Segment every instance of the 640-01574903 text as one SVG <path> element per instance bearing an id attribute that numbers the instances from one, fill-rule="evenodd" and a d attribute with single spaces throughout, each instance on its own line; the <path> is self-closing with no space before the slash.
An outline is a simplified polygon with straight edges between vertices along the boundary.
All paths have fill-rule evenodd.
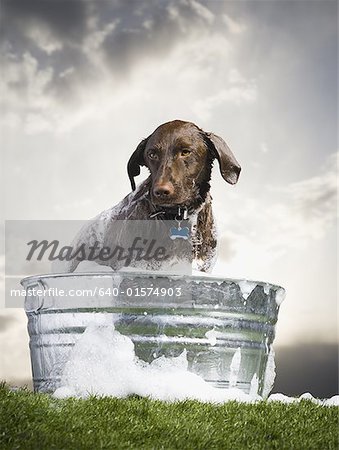
<path id="1" fill-rule="evenodd" d="M 44 297 L 81 297 L 85 296 L 89 297 L 93 297 L 97 296 L 102 297 L 106 296 L 109 297 L 117 297 L 121 295 L 125 295 L 129 297 L 150 297 L 154 296 L 159 297 L 180 297 L 182 294 L 181 287 L 172 288 L 158 287 L 152 285 L 148 287 L 129 287 L 124 290 L 122 290 L 116 287 L 99 287 L 97 286 L 91 289 L 70 289 L 68 290 L 56 288 L 40 289 L 42 288 L 31 288 L 27 290 L 23 289 L 11 289 L 10 296 L 15 297 L 37 297 L 35 296 Z"/>

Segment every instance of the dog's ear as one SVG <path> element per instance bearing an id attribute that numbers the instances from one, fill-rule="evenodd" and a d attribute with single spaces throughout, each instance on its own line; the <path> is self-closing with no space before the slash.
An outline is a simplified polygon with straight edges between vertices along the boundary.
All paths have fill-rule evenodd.
<path id="1" fill-rule="evenodd" d="M 225 181 L 231 184 L 236 184 L 238 180 L 240 174 L 241 168 L 238 162 L 230 149 L 224 140 L 220 137 L 212 133 L 207 132 L 205 135 L 207 139 L 208 146 L 214 157 L 218 160 L 221 174 Z"/>
<path id="2" fill-rule="evenodd" d="M 132 190 L 134 191 L 136 187 L 135 183 L 134 178 L 140 174 L 140 166 L 144 166 L 145 165 L 144 156 L 144 152 L 148 137 L 140 142 L 133 154 L 131 156 L 128 162 L 127 167 L 128 174 L 130 181 Z"/>

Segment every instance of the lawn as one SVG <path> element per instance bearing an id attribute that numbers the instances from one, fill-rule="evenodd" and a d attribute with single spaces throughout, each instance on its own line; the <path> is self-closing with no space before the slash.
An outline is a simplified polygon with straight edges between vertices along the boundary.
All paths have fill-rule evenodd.
<path id="1" fill-rule="evenodd" d="M 127 399 L 103 398 L 92 397 L 86 400 L 74 399 L 57 400 L 48 395 L 32 393 L 24 389 L 13 392 L 3 383 L 0 387 L 0 450 L 11 449 L 37 450 L 66 449 L 80 450 L 85 449 L 226 449 L 260 449 L 317 450 L 338 449 L 338 429 L 339 407 L 322 407 L 305 400 L 298 404 L 282 404 L 277 402 L 249 404 L 230 402 L 219 406 L 191 401 L 178 402 L 170 404 L 143 398 L 132 397 Z"/>

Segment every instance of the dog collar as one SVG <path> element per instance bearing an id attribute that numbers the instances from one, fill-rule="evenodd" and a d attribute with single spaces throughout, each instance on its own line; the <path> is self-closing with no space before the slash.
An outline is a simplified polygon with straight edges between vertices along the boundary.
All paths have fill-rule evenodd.
<path id="1" fill-rule="evenodd" d="M 186 207 L 179 206 L 176 208 L 165 208 L 161 210 L 151 213 L 149 217 L 151 218 L 160 217 L 161 219 L 176 220 L 186 220 L 188 219 L 188 215 L 194 211 L 190 211 L 190 209 Z"/>

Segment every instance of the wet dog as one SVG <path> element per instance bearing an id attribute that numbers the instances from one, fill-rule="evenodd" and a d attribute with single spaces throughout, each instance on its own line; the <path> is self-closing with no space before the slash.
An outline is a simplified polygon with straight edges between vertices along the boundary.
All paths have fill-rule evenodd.
<path id="1" fill-rule="evenodd" d="M 89 247 L 95 243 L 100 246 L 116 243 L 117 233 L 113 230 L 118 221 L 147 220 L 157 222 L 175 221 L 187 223 L 190 228 L 192 261 L 194 268 L 205 272 L 210 270 L 216 255 L 217 240 L 210 191 L 210 181 L 213 162 L 218 161 L 221 174 L 226 182 L 232 184 L 237 183 L 241 168 L 235 157 L 223 139 L 215 134 L 204 131 L 191 122 L 176 120 L 161 125 L 149 136 L 140 142 L 128 162 L 127 168 L 132 190 L 119 204 L 101 213 L 81 230 L 72 245 L 78 248 L 82 245 Z M 136 188 L 135 177 L 139 175 L 141 166 L 147 167 L 151 175 Z M 109 260 L 96 262 L 118 269 L 122 266 L 115 257 Z M 66 270 L 74 271 L 82 258 L 73 258 Z M 177 240 L 185 235 L 178 226 Z M 161 268 L 162 264 L 158 264 L 157 269 Z M 150 264 L 148 268 L 155 268 Z"/>

